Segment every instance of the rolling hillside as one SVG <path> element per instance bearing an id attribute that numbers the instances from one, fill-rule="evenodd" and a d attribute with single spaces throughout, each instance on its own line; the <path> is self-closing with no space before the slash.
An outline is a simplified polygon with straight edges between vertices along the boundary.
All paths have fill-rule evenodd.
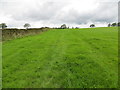
<path id="1" fill-rule="evenodd" d="M 57 29 L 48 31 L 38 35 L 33 36 L 29 36 L 22 38 L 9 41 L 3 43 L 3 88 L 8 88 L 6 87 L 13 88 L 109 88 L 113 88 L 117 87 L 118 75 L 118 31 L 116 27 L 111 27 L 109 28 L 97 28 L 75 29 Z"/>

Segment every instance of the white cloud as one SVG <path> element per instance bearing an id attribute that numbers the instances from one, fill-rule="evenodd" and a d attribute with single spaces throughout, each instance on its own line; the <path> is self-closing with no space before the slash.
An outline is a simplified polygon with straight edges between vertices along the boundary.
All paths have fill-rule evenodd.
<path id="1" fill-rule="evenodd" d="M 119 0 L 97 0 L 63 0 L 65 1 L 59 0 L 0 0 L 0 12 L 1 10 L 0 17 L 0 23 L 4 22 L 8 24 L 8 26 L 13 27 L 23 27 L 23 24 L 26 23 L 30 23 L 33 27 L 52 26 L 59 26 L 64 23 L 65 23 L 70 26 L 78 26 L 85 27 L 90 25 L 87 25 L 91 23 L 95 23 L 99 26 L 100 26 L 104 25 L 110 22 L 117 22 L 117 15 L 118 10 L 117 8 L 117 4 Z"/>

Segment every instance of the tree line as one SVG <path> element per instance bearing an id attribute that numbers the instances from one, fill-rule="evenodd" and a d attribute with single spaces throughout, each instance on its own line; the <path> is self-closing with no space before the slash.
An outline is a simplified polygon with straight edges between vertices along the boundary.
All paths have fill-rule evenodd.
<path id="1" fill-rule="evenodd" d="M 108 26 L 109 27 L 113 27 L 120 26 L 120 22 L 116 23 L 111 23 L 113 24 L 109 23 Z"/>
<path id="2" fill-rule="evenodd" d="M 120 26 L 120 22 L 116 23 L 110 23 L 109 22 L 108 27 L 115 27 Z M 69 26 L 68 28 L 66 24 L 62 24 L 61 26 L 56 29 L 69 29 Z M 0 26 L 0 28 L 4 29 L 8 27 L 7 26 L 6 23 L 1 23 Z M 26 23 L 22 26 L 27 29 L 32 26 L 28 23 Z M 96 26 L 94 25 L 96 24 L 91 24 L 90 26 L 91 28 Z M 76 29 L 80 27 L 75 27 Z M 48 26 L 47 28 L 49 28 Z M 74 28 L 73 26 L 72 28 Z"/>
<path id="3" fill-rule="evenodd" d="M 0 26 L 0 28 L 4 29 L 8 27 L 7 26 L 6 23 L 1 23 Z M 28 23 L 26 23 L 22 26 L 27 29 L 32 26 Z"/>

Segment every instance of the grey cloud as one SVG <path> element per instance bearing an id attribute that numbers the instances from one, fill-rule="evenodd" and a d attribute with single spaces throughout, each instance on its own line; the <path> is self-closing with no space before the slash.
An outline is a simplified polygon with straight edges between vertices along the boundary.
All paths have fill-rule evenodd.
<path id="1" fill-rule="evenodd" d="M 106 0 L 106 2 L 101 2 L 99 6 L 95 10 L 91 11 L 83 12 L 79 12 L 79 10 L 75 10 L 74 8 L 69 8 L 69 10 L 68 11 L 64 11 L 64 7 L 67 7 L 67 3 L 64 3 L 64 1 L 60 2 L 60 0 L 57 0 L 55 3 L 55 0 L 45 0 L 45 2 L 44 3 L 39 0 L 33 0 L 33 3 L 29 3 L 31 1 L 29 0 L 28 1 L 28 3 L 15 2 L 7 2 L 9 0 L 6 0 L 6 3 L 4 2 L 2 2 L 2 6 L 0 6 L 0 10 L 5 14 L 11 15 L 11 17 L 14 21 L 19 22 L 38 22 L 40 21 L 42 23 L 48 22 L 54 24 L 60 24 L 64 23 L 69 24 L 75 24 L 79 25 L 82 24 L 86 24 L 90 22 L 99 22 L 103 23 L 105 22 L 107 23 L 117 21 L 117 13 L 118 9 L 117 8 L 117 4 L 116 2 L 112 2 L 112 0 Z M 69 0 L 65 1 L 68 2 L 69 2 Z M 3 1 L 5 0 L 1 0 Z M 79 9 L 81 9 L 80 7 Z M 18 1 L 20 0 L 17 0 Z"/>
<path id="2" fill-rule="evenodd" d="M 118 8 L 117 4 L 119 3 L 101 3 L 100 7 L 95 11 L 93 16 L 91 20 L 97 22 L 105 22 L 109 23 L 110 22 L 117 21 L 118 13 Z"/>
<path id="3" fill-rule="evenodd" d="M 70 10 L 62 16 L 59 20 L 59 21 L 69 23 L 84 24 L 88 23 L 89 22 L 99 22 L 103 23 L 107 22 L 108 23 L 112 22 L 117 21 L 117 17 L 118 13 L 117 15 L 118 10 L 117 7 L 117 3 L 101 3 L 98 8 L 93 11 L 89 11 L 85 13 L 82 13 L 77 11 L 73 9 Z"/>
<path id="4" fill-rule="evenodd" d="M 63 17 L 58 18 L 59 21 L 67 23 L 74 23 L 78 24 L 87 23 L 87 22 L 90 17 L 88 13 L 86 13 L 82 14 L 77 11 L 73 9 L 70 9 L 68 12 L 64 13 L 65 14 L 61 16 Z"/>
<path id="5" fill-rule="evenodd" d="M 54 2 L 47 2 L 41 5 L 39 5 L 35 8 L 36 7 L 33 7 L 26 11 L 16 16 L 17 15 L 13 15 L 13 19 L 14 18 L 17 20 L 24 20 L 22 19 L 27 20 L 37 21 L 42 20 L 48 20 L 52 19 L 57 12 L 59 12 L 59 10 L 64 6 L 62 4 Z"/>

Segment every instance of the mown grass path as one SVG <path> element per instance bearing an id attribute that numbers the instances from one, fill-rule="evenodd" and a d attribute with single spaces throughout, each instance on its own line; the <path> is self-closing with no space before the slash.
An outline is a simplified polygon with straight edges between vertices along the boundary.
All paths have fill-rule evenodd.
<path id="1" fill-rule="evenodd" d="M 8 41 L 3 43 L 3 87 L 5 88 L 9 87 L 13 88 L 76 88 L 106 88 L 110 87 L 114 88 L 117 87 L 118 75 L 118 32 L 117 28 L 91 28 L 93 29 L 88 29 L 58 30 L 51 30 L 42 34 L 34 36 L 30 36 L 19 39 L 11 40 L 13 41 Z"/>

